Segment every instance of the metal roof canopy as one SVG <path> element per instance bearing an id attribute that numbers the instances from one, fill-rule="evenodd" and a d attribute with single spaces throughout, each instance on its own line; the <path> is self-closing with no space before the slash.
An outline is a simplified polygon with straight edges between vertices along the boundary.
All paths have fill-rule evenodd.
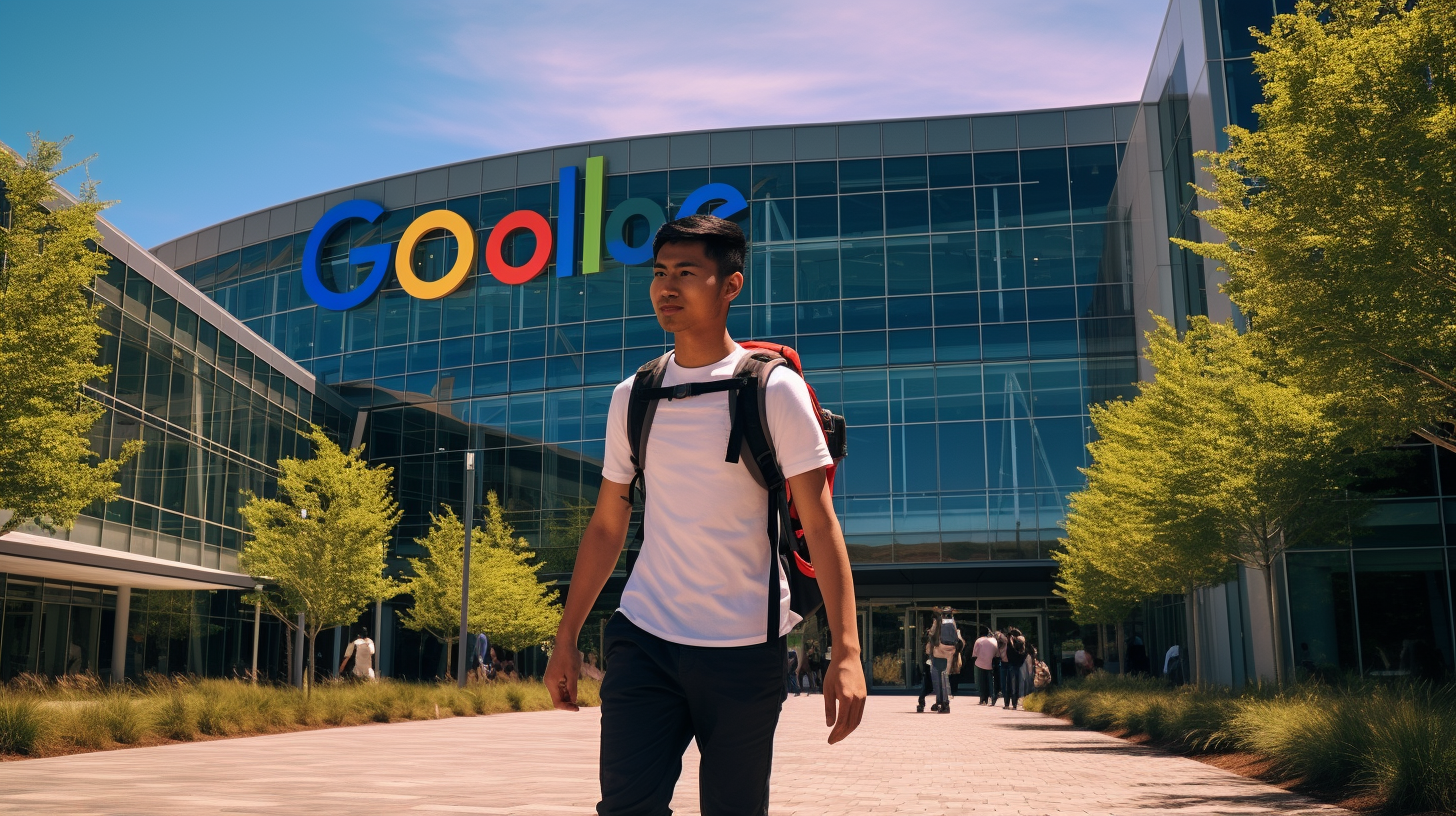
<path id="1" fill-rule="evenodd" d="M 13 531 L 0 537 L 0 572 L 51 579 L 103 585 L 163 590 L 253 589 L 257 581 L 247 575 L 53 539 L 47 537 Z"/>

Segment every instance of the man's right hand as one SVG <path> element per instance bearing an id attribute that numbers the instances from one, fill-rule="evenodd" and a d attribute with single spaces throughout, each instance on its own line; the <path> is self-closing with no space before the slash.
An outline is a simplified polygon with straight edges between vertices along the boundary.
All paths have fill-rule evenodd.
<path id="1" fill-rule="evenodd" d="M 576 702 L 578 681 L 580 673 L 582 659 L 580 651 L 576 648 L 574 640 L 565 642 L 559 641 L 553 651 L 543 676 L 543 681 L 553 701 L 554 707 L 559 710 L 578 711 L 579 707 Z"/>

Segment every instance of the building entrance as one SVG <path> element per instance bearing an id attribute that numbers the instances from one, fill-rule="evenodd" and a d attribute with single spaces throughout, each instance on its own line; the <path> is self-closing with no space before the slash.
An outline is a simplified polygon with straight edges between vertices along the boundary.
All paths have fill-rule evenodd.
<path id="1" fill-rule="evenodd" d="M 935 610 L 950 607 L 968 650 L 978 637 L 982 625 L 997 629 L 1014 626 L 1045 656 L 1048 633 L 1047 598 L 985 601 L 965 600 L 932 604 L 910 603 L 871 603 L 861 606 L 859 618 L 862 654 L 866 676 L 872 691 L 893 692 L 919 689 L 923 683 L 926 655 L 925 648 L 931 637 L 931 628 L 937 619 Z M 962 676 L 965 682 L 972 682 L 969 654 L 964 659 L 966 666 Z"/>

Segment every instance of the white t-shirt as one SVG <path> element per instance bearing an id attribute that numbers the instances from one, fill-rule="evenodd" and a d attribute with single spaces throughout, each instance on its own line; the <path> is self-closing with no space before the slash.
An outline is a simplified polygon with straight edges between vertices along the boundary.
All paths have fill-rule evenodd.
<path id="1" fill-rule="evenodd" d="M 345 661 L 351 656 L 355 657 L 351 671 L 357 677 L 368 677 L 372 676 L 373 655 L 375 654 L 375 648 L 372 640 L 368 638 L 359 638 L 349 643 L 344 655 Z"/>
<path id="2" fill-rule="evenodd" d="M 645 542 L 622 596 L 620 611 L 638 627 L 665 640 L 686 645 L 724 647 L 764 643 L 770 569 L 767 496 L 742 463 L 725 462 L 730 427 L 727 391 L 659 402 L 647 442 Z M 832 463 L 805 381 L 782 364 L 771 371 L 766 388 L 766 423 L 785 479 Z M 629 484 L 634 476 L 627 425 L 628 405 L 632 378 L 616 386 L 609 411 L 603 476 L 614 482 Z M 683 368 L 670 358 L 663 381 L 664 386 L 729 378 L 747 350 L 738 347 L 722 361 L 699 368 Z M 780 576 L 781 636 L 801 620 L 790 611 L 787 576 Z"/>

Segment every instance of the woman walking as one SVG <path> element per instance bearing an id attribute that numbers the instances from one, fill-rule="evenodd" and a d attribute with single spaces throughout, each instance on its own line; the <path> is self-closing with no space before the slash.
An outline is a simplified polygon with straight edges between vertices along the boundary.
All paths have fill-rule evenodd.
<path id="1" fill-rule="evenodd" d="M 1012 626 L 1008 632 L 1006 655 L 1005 687 L 1004 691 L 1005 703 L 1004 707 L 1008 709 L 1018 708 L 1022 690 L 1023 668 L 1028 658 L 1029 648 L 1026 640 L 1018 628 Z"/>

